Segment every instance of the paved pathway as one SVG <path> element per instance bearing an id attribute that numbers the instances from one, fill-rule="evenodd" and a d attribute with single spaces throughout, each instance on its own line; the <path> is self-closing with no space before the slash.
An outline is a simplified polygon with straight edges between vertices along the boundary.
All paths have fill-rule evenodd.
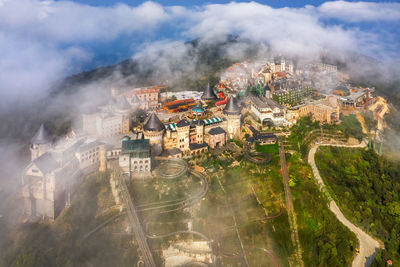
<path id="1" fill-rule="evenodd" d="M 352 267 L 359 267 L 366 266 L 370 265 L 374 255 L 377 249 L 381 247 L 377 241 L 358 227 L 353 224 L 345 217 L 336 204 L 334 200 L 329 197 L 330 201 L 329 206 L 330 210 L 334 213 L 338 220 L 341 222 L 353 232 L 354 232 L 357 237 L 359 241 L 360 247 L 360 252 L 353 260 Z M 319 186 L 321 191 L 326 191 L 325 184 L 321 177 L 318 169 L 315 163 L 315 154 L 319 146 L 328 146 L 351 147 L 355 148 L 358 147 L 365 147 L 366 145 L 364 142 L 357 145 L 335 144 L 325 144 L 317 145 L 313 146 L 309 152 L 308 161 L 312 168 L 313 173 L 317 183 Z"/>

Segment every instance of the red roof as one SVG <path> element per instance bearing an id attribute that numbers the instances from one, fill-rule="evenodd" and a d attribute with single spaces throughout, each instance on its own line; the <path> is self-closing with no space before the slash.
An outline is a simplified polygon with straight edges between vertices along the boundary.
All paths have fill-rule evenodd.
<path id="1" fill-rule="evenodd" d="M 284 77 L 286 74 L 283 72 L 277 72 L 277 76 Z"/>

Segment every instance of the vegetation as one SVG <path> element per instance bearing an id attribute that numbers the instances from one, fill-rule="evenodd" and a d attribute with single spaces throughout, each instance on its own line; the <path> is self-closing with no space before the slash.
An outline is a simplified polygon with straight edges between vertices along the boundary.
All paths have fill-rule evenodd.
<path id="1" fill-rule="evenodd" d="M 392 162 L 385 158 L 376 154 L 373 150 L 354 149 L 331 147 L 324 147 L 316 154 L 316 161 L 321 173 L 338 204 L 345 215 L 366 230 L 385 242 L 385 249 L 378 254 L 375 260 L 374 266 L 383 266 L 386 260 L 391 259 L 394 266 L 400 265 L 400 197 L 398 193 L 400 190 L 400 162 Z"/>
<path id="2" fill-rule="evenodd" d="M 340 120 L 343 122 L 337 127 L 344 133 L 346 137 L 353 137 L 361 141 L 364 135 L 362 131 L 362 127 L 360 123 L 354 114 L 350 114 L 352 115 L 345 116 L 341 115 Z"/>
<path id="3" fill-rule="evenodd" d="M 289 137 L 289 140 L 292 146 L 292 148 L 300 152 L 304 158 L 308 151 L 308 146 L 310 142 L 306 140 L 307 135 L 313 130 L 320 129 L 320 125 L 318 121 L 313 122 L 309 116 L 305 116 L 307 117 L 300 118 L 295 125 L 293 125 L 290 129 L 291 133 Z"/>
<path id="4" fill-rule="evenodd" d="M 280 266 L 288 266 L 293 250 L 290 237 L 290 230 L 286 212 L 274 219 L 262 219 L 268 216 L 280 214 L 283 201 L 283 189 L 282 178 L 278 171 L 279 167 L 279 156 L 272 159 L 273 163 L 269 165 L 256 165 L 244 160 L 241 155 L 236 160 L 232 159 L 226 160 L 221 160 L 217 157 L 205 159 L 198 163 L 205 167 L 210 177 L 210 187 L 205 199 L 201 203 L 193 226 L 220 244 L 218 251 L 218 266 L 235 265 L 243 261 L 243 257 L 227 257 L 228 253 L 242 253 L 241 246 L 234 227 L 235 223 L 233 217 L 235 216 L 243 246 L 250 266 L 272 266 L 271 258 L 262 249 L 271 250 Z"/>
<path id="5" fill-rule="evenodd" d="M 103 232 L 96 233 L 86 240 L 81 240 L 82 236 L 104 221 L 117 214 L 111 210 L 109 213 L 100 213 L 112 205 L 113 199 L 110 192 L 107 174 L 97 174 L 88 177 L 73 197 L 72 205 L 59 216 L 53 224 L 37 223 L 24 223 L 20 227 L 10 234 L 13 241 L 5 255 L 0 262 L 1 266 L 23 267 L 30 266 L 83 266 L 89 264 L 96 266 L 130 266 L 129 262 L 131 262 L 137 258 L 136 249 L 127 243 L 123 242 L 117 242 L 111 238 L 111 235 Z"/>
<path id="6" fill-rule="evenodd" d="M 309 165 L 300 161 L 298 155 L 288 156 L 289 172 L 290 181 L 292 181 L 291 188 L 297 220 L 300 241 L 303 251 L 302 256 L 305 266 L 350 266 L 354 253 L 354 249 L 359 245 L 356 237 L 351 231 L 338 221 L 334 214 L 328 209 L 328 202 L 325 196 L 321 193 L 312 176 L 312 172 Z"/>
<path id="7" fill-rule="evenodd" d="M 269 154 L 278 154 L 279 152 L 279 148 L 277 143 L 273 144 L 261 145 L 257 143 L 255 145 L 255 149 L 257 152 L 261 152 Z"/>

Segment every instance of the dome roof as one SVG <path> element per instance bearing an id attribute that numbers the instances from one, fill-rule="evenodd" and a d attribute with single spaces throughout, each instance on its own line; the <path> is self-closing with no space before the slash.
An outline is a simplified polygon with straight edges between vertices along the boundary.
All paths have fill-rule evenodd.
<path id="1" fill-rule="evenodd" d="M 224 109 L 223 108 L 223 113 L 229 115 L 239 115 L 241 112 L 239 107 L 237 106 L 236 101 L 234 98 L 235 97 L 230 97 L 230 98 L 227 103 Z"/>
<path id="2" fill-rule="evenodd" d="M 31 143 L 34 144 L 43 144 L 50 143 L 51 141 L 51 139 L 43 124 L 41 124 L 41 125 L 37 132 L 31 140 Z"/>
<path id="3" fill-rule="evenodd" d="M 204 112 L 204 110 L 202 106 L 198 105 L 197 105 L 191 109 L 193 110 L 191 111 L 198 113 Z"/>
<path id="4" fill-rule="evenodd" d="M 207 84 L 207 87 L 206 87 L 202 96 L 201 99 L 206 100 L 217 100 L 217 97 L 213 90 L 210 86 L 211 85 Z"/>
<path id="5" fill-rule="evenodd" d="M 122 141 L 127 141 L 132 139 L 128 136 L 124 136 L 122 139 Z"/>
<path id="6" fill-rule="evenodd" d="M 143 129 L 146 131 L 161 131 L 165 129 L 164 125 L 159 119 L 155 113 L 153 112 L 150 116 L 145 124 L 144 123 Z"/>

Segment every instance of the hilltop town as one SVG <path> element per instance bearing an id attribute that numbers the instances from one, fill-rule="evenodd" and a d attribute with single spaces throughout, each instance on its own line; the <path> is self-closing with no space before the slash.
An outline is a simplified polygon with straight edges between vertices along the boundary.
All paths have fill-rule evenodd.
<path id="1" fill-rule="evenodd" d="M 218 84 L 179 92 L 171 92 L 167 86 L 152 86 L 136 88 L 110 88 L 109 101 L 89 112 L 80 115 L 81 125 L 65 136 L 57 139 L 49 134 L 42 124 L 30 141 L 31 161 L 24 171 L 22 177 L 22 195 L 24 199 L 24 216 L 30 220 L 56 220 L 61 213 L 70 206 L 74 194 L 87 175 L 99 172 L 112 172 L 114 176 L 109 180 L 116 204 L 127 210 L 136 226 L 141 224 L 130 196 L 125 196 L 119 185 L 132 181 L 148 181 L 166 173 L 169 167 L 165 163 L 177 164 L 176 171 L 190 163 L 203 186 L 207 185 L 204 168 L 196 164 L 196 158 L 206 155 L 226 155 L 220 157 L 233 157 L 225 152 L 241 153 L 257 164 L 271 162 L 268 153 L 254 152 L 256 146 L 273 145 L 284 151 L 285 139 L 291 134 L 290 129 L 306 116 L 321 125 L 341 125 L 343 116 L 355 115 L 367 137 L 378 139 L 385 126 L 384 117 L 389 111 L 388 103 L 384 98 L 375 95 L 375 88 L 365 88 L 349 84 L 348 75 L 339 71 L 335 65 L 315 62 L 295 66 L 292 60 L 278 57 L 235 63 L 222 73 Z M 212 263 L 216 260 L 209 242 L 193 242 L 181 241 L 163 251 L 164 259 L 172 266 L 196 260 Z M 146 238 L 141 230 L 132 230 L 138 242 L 146 266 L 155 266 L 151 253 L 146 252 Z M 375 129 L 369 129 L 364 117 L 365 113 L 371 114 L 377 122 Z M 358 144 L 354 137 L 341 135 L 339 139 L 346 143 Z M 175 255 L 186 256 L 185 260 L 172 259 Z M 192 226 L 188 223 L 188 231 L 192 231 Z M 323 142 L 328 138 L 322 138 L 317 142 Z"/>

